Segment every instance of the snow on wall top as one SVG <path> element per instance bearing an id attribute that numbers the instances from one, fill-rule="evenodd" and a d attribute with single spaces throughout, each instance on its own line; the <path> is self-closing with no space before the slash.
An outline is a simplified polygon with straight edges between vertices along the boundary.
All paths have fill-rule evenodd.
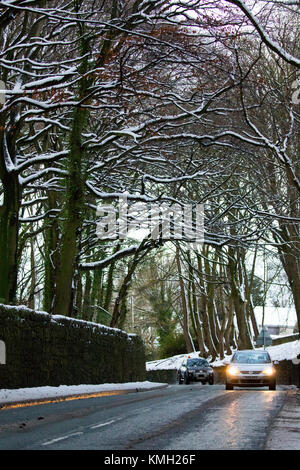
<path id="1" fill-rule="evenodd" d="M 116 332 L 122 333 L 130 338 L 136 336 L 136 334 L 130 334 L 122 330 L 115 328 L 110 327 L 105 325 L 89 321 L 74 318 L 61 315 L 52 315 L 46 312 L 33 310 L 27 307 L 22 305 L 12 306 L 4 304 L 0 304 L 0 307 L 4 307 L 6 310 L 10 310 L 17 311 L 21 313 L 23 312 L 32 314 L 43 315 L 49 317 L 52 323 L 62 324 L 62 321 L 69 321 L 76 324 L 76 323 L 81 325 L 85 327 L 92 328 L 93 330 L 98 329 L 104 330 L 104 335 L 106 330 L 108 334 L 112 334 Z"/>

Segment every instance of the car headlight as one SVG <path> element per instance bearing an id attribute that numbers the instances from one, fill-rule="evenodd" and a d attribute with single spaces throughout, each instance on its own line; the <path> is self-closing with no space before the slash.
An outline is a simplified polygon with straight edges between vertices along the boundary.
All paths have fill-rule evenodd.
<path id="1" fill-rule="evenodd" d="M 263 374 L 268 375 L 266 376 L 270 376 L 274 374 L 275 372 L 274 368 L 270 367 L 267 367 L 267 368 L 263 370 Z"/>
<path id="2" fill-rule="evenodd" d="M 229 366 L 227 369 L 227 373 L 230 375 L 235 376 L 239 374 L 240 374 L 240 370 L 237 367 L 233 366 Z"/>

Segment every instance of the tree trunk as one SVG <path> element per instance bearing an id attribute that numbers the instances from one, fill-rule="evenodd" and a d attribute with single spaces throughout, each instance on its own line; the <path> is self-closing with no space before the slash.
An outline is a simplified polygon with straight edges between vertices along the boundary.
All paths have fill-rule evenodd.
<path id="1" fill-rule="evenodd" d="M 185 287 L 182 275 L 182 271 L 180 258 L 180 254 L 178 244 L 176 247 L 176 260 L 178 273 L 179 277 L 179 281 L 181 297 L 181 302 L 183 314 L 183 331 L 186 347 L 187 353 L 195 351 L 190 334 L 189 327 L 189 318 L 187 300 L 186 296 Z"/>
<path id="2" fill-rule="evenodd" d="M 28 301 L 28 307 L 34 310 L 35 308 L 35 294 L 36 282 L 35 261 L 34 244 L 34 240 L 32 237 L 30 240 L 30 254 L 31 274 L 30 279 L 31 279 L 29 296 Z"/>
<path id="3" fill-rule="evenodd" d="M 257 247 L 256 245 L 255 252 L 252 267 L 249 281 L 248 278 L 245 263 L 245 257 L 243 257 L 243 271 L 245 282 L 245 287 L 247 303 L 247 314 L 251 321 L 253 332 L 256 339 L 259 334 L 259 332 L 252 301 L 252 290 L 254 275 L 256 260 L 257 251 Z"/>
<path id="4" fill-rule="evenodd" d="M 91 321 L 92 317 L 91 300 L 92 279 L 92 277 L 90 271 L 85 272 L 85 286 L 83 299 L 82 314 L 82 318 L 85 320 Z"/>
<path id="5" fill-rule="evenodd" d="M 45 256 L 44 267 L 45 271 L 44 286 L 44 292 L 43 307 L 45 311 L 52 313 L 54 296 L 55 296 L 55 282 L 56 272 L 58 261 L 58 239 L 59 235 L 58 230 L 58 222 L 55 218 L 53 221 L 50 218 L 45 231 L 44 240 L 45 238 Z M 57 196 L 55 192 L 49 191 L 48 196 L 47 210 L 57 209 Z"/>
<path id="6" fill-rule="evenodd" d="M 0 164 L 0 175 L 2 183 L 4 199 L 3 204 L 0 208 L 0 255 L 1 259 L 0 266 L 0 302 L 7 303 L 12 303 L 16 301 L 17 279 L 18 266 L 17 257 L 17 253 L 19 229 L 19 215 L 21 196 L 21 190 L 18 179 L 18 175 L 13 172 L 8 173 L 4 168 L 4 164 Z"/>
<path id="7" fill-rule="evenodd" d="M 200 278 L 203 272 L 201 255 L 197 253 L 197 258 L 199 277 L 200 284 L 202 291 L 200 296 L 198 302 L 199 307 L 198 307 L 203 326 L 203 331 L 205 344 L 207 347 L 209 352 L 212 357 L 212 360 L 215 360 L 218 355 L 218 353 L 211 333 L 211 329 L 208 315 L 207 310 L 207 298 L 206 287 L 204 281 Z"/>
<path id="8" fill-rule="evenodd" d="M 83 301 L 83 294 L 82 277 L 82 273 L 78 270 L 75 277 L 75 287 L 76 293 L 75 304 L 74 309 L 76 313 L 74 316 L 80 318 L 81 318 L 82 309 Z"/>
<path id="9" fill-rule="evenodd" d="M 201 323 L 198 309 L 198 305 L 196 291 L 194 276 L 194 271 L 190 254 L 188 251 L 187 257 L 188 255 L 189 267 L 189 299 L 190 309 L 192 313 L 192 319 L 195 332 L 197 339 L 199 352 L 202 357 L 206 357 L 206 352 L 203 335 Z"/>
<path id="10" fill-rule="evenodd" d="M 115 264 L 116 263 L 112 262 L 109 267 L 106 283 L 105 290 L 105 295 L 104 299 L 103 308 L 108 311 L 110 306 L 111 301 L 113 292 L 113 277 Z M 120 244 L 118 243 L 115 248 L 113 252 L 113 253 L 117 253 L 120 248 Z"/>
<path id="11" fill-rule="evenodd" d="M 128 267 L 127 273 L 124 279 L 117 296 L 114 306 L 113 313 L 110 326 L 115 327 L 122 328 L 124 324 L 126 318 L 127 312 L 127 303 L 126 305 L 128 290 L 129 290 L 133 275 L 140 261 L 146 256 L 150 249 L 147 249 L 144 253 L 140 255 L 140 250 L 146 241 L 142 241 L 139 248 L 136 252 L 133 259 Z"/>
<path id="12" fill-rule="evenodd" d="M 231 295 L 229 295 L 228 298 L 228 307 L 227 305 L 228 311 L 228 318 L 226 328 L 224 335 L 226 352 L 229 356 L 231 353 L 231 347 L 236 348 L 236 344 L 234 338 L 234 326 L 233 322 L 234 312 L 233 300 Z"/>
<path id="13" fill-rule="evenodd" d="M 74 112 L 69 144 L 70 148 L 67 164 L 68 175 L 66 180 L 67 185 L 65 205 L 63 210 L 64 220 L 56 282 L 55 296 L 53 313 L 64 315 L 72 314 L 72 309 L 73 279 L 77 261 L 78 249 L 79 244 L 78 240 L 82 226 L 84 214 L 84 205 L 85 177 L 84 158 L 82 144 L 82 135 L 84 131 L 88 115 L 88 111 L 78 104 Z M 82 59 L 80 70 L 82 76 L 79 87 L 78 98 L 79 103 L 85 98 L 90 82 L 86 75 L 89 69 L 89 65 L 87 56 Z M 82 52 L 87 55 L 88 47 L 88 39 L 85 38 L 84 31 L 84 25 L 79 25 L 80 29 Z"/>
<path id="14" fill-rule="evenodd" d="M 253 345 L 249 328 L 246 307 L 246 303 L 245 299 L 240 291 L 239 266 L 239 257 L 238 248 L 234 249 L 229 246 L 228 253 L 228 260 L 229 275 L 231 287 L 231 291 L 237 320 L 239 337 L 238 335 L 238 349 L 253 349 Z"/>
<path id="15" fill-rule="evenodd" d="M 210 268 L 208 257 L 208 247 L 205 253 L 204 263 L 206 282 L 207 304 L 207 309 L 208 319 L 210 327 L 211 336 L 216 349 L 218 348 L 218 344 L 217 325 L 215 305 L 214 298 L 215 285 L 213 284 L 214 278 L 212 271 Z"/>

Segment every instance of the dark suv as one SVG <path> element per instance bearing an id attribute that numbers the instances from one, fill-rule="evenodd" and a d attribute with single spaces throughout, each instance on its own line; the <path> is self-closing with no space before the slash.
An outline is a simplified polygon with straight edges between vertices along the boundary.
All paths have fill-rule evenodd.
<path id="1" fill-rule="evenodd" d="M 213 370 L 210 366 L 206 359 L 200 358 L 186 358 L 178 370 L 178 383 L 181 384 L 183 383 L 188 384 L 192 381 L 199 381 L 203 384 L 208 383 L 213 386 L 214 380 L 214 374 Z"/>

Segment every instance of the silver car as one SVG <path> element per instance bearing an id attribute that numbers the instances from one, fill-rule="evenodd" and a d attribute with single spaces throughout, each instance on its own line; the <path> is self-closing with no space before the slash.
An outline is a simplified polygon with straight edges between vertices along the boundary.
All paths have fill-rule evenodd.
<path id="1" fill-rule="evenodd" d="M 226 369 L 226 390 L 232 390 L 234 386 L 243 387 L 243 386 L 250 387 L 250 386 L 257 387 L 268 386 L 270 390 L 276 390 L 276 370 L 274 366 L 276 362 L 273 363 L 268 352 L 264 350 L 243 350 L 235 352 L 229 364 Z"/>

